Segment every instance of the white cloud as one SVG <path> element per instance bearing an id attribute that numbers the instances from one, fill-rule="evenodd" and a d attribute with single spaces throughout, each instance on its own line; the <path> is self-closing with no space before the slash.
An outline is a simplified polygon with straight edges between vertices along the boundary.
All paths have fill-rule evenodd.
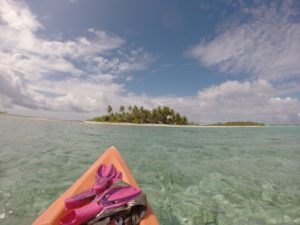
<path id="1" fill-rule="evenodd" d="M 123 38 L 109 33 L 90 28 L 86 37 L 82 36 L 69 40 L 54 40 L 43 38 L 38 35 L 39 29 L 46 29 L 31 12 L 25 2 L 18 1 L 2 0 L 0 5 L 0 92 L 2 105 L 13 107 L 20 106 L 35 109 L 41 109 L 59 111 L 68 111 L 85 112 L 98 111 L 111 100 L 118 98 L 124 90 L 123 84 L 114 83 L 118 76 L 125 76 L 128 72 L 145 69 L 152 60 L 151 55 L 146 53 L 140 48 L 130 48 L 125 46 L 126 42 Z"/>
<path id="2" fill-rule="evenodd" d="M 75 3 L 79 2 L 79 0 L 67 0 L 71 3 Z"/>
<path id="3" fill-rule="evenodd" d="M 137 50 L 132 50 L 128 52 L 123 52 L 125 51 L 118 50 L 118 57 L 114 57 L 109 59 L 104 56 L 99 56 L 91 58 L 88 59 L 88 66 L 91 71 L 100 71 L 104 73 L 108 72 L 113 73 L 120 76 L 121 75 L 130 71 L 137 70 L 143 70 L 149 66 L 149 64 L 155 59 L 150 54 L 146 53 L 141 49 L 135 49 Z"/>
<path id="4" fill-rule="evenodd" d="M 28 9 L 25 4 L 25 2 L 19 1 L 17 5 L 16 3 L 15 5 L 13 1 L 1 1 L 0 4 L 0 15 L 1 21 L 5 23 L 12 29 L 20 31 L 25 30 L 29 30 L 34 31 L 43 26 L 37 21 L 35 17 Z"/>
<path id="5" fill-rule="evenodd" d="M 127 82 L 132 81 L 133 77 L 131 76 L 127 76 L 126 79 L 126 81 L 129 81 Z"/>
<path id="6" fill-rule="evenodd" d="M 182 110 L 188 112 L 187 104 L 193 104 L 198 109 L 194 111 L 191 116 L 195 121 L 205 121 L 210 122 L 234 120 L 253 120 L 272 123 L 281 122 L 299 122 L 300 101 L 296 98 L 286 97 L 282 97 L 283 95 L 300 92 L 299 83 L 297 80 L 300 76 L 300 25 L 299 20 L 295 20 L 295 15 L 299 15 L 299 8 L 295 7 L 295 1 L 272 2 L 266 6 L 260 2 L 251 2 L 255 5 L 249 8 L 246 1 L 240 1 L 240 8 L 242 16 L 240 21 L 229 19 L 231 26 L 225 21 L 226 28 L 219 29 L 214 38 L 209 40 L 202 39 L 199 44 L 191 48 L 187 51 L 187 55 L 196 59 L 205 67 L 215 68 L 223 74 L 247 74 L 251 81 L 239 82 L 241 81 L 227 81 L 217 86 L 213 86 L 199 92 L 197 96 L 185 99 L 186 105 Z"/>
<path id="7" fill-rule="evenodd" d="M 158 98 L 152 101 L 159 105 L 168 105 L 178 110 L 184 114 L 189 116 L 191 120 L 205 123 L 244 120 L 249 120 L 272 123 L 284 122 L 291 123 L 300 123 L 300 118 L 298 115 L 300 111 L 300 103 L 298 99 L 289 97 L 281 98 L 278 94 L 278 90 L 273 87 L 270 83 L 265 80 L 259 80 L 251 82 L 228 81 L 221 84 L 212 86 L 199 92 L 196 96 L 176 98 L 172 97 Z"/>
<path id="8" fill-rule="evenodd" d="M 82 36 L 74 39 L 65 41 L 42 38 L 36 33 L 40 29 L 46 29 L 31 12 L 24 2 L 2 0 L 0 6 L 0 108 L 9 111 L 22 114 L 60 118 L 85 119 L 105 112 L 108 103 L 116 109 L 121 105 L 142 105 L 149 108 L 161 105 L 167 105 L 188 116 L 191 120 L 205 123 L 232 120 L 252 120 L 268 122 L 299 122 L 300 104 L 298 100 L 290 97 L 279 97 L 288 87 L 282 87 L 281 91 L 276 89 L 269 81 L 264 80 L 240 82 L 236 81 L 229 81 L 200 91 L 197 95 L 189 97 L 173 97 L 163 96 L 155 97 L 130 93 L 122 83 L 116 82 L 117 77 L 126 75 L 124 80 L 130 81 L 132 77 L 132 71 L 146 69 L 153 59 L 151 55 L 145 53 L 143 49 L 137 48 L 133 49 L 126 46 L 126 41 L 122 38 L 106 32 L 89 28 L 87 37 Z M 194 56 L 208 65 L 218 65 L 223 68 L 245 68 L 241 65 L 232 66 L 229 62 L 234 61 L 236 56 L 226 48 L 220 57 L 213 52 L 222 49 L 217 41 L 226 39 L 232 48 L 237 47 L 224 37 L 229 34 L 224 33 L 218 38 L 210 43 L 203 43 L 195 48 Z M 278 66 L 275 56 L 271 55 L 275 61 L 273 68 L 269 61 L 265 61 L 267 67 L 275 70 Z M 298 26 L 286 31 L 294 38 L 294 32 L 298 33 Z M 261 77 L 263 69 L 258 66 L 248 67 L 261 72 L 256 76 Z M 249 47 L 241 39 L 235 41 L 236 45 Z M 284 77 L 280 72 L 271 79 L 277 76 Z M 238 36 L 241 31 L 233 30 Z M 279 60 L 283 53 L 279 51 Z M 294 66 L 290 71 L 297 71 Z M 243 47 L 238 48 L 243 53 Z M 289 66 L 289 62 L 283 64 Z"/>
<path id="9" fill-rule="evenodd" d="M 273 3 L 267 6 L 266 5 L 256 6 L 252 8 L 248 8 L 242 4 L 243 18 L 250 17 L 246 22 L 241 22 L 229 27 L 216 35 L 215 39 L 209 40 L 203 40 L 197 45 L 193 47 L 188 51 L 188 55 L 195 58 L 203 65 L 209 67 L 216 67 L 220 72 L 232 74 L 247 73 L 252 77 L 269 80 L 282 80 L 288 78 L 300 76 L 300 66 L 299 62 L 300 56 L 300 23 L 294 17 L 296 13 L 299 15 L 299 9 L 297 12 L 288 1 L 284 1 L 279 4 Z"/>

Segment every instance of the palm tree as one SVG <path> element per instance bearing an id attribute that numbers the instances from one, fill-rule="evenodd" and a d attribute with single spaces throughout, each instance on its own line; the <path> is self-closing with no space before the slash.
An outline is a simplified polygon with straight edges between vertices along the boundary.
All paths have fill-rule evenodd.
<path id="1" fill-rule="evenodd" d="M 125 106 L 119 106 L 119 112 L 113 113 L 113 109 L 111 105 L 108 105 L 107 109 L 108 115 L 93 118 L 92 120 L 102 122 L 100 121 L 119 122 L 142 123 L 152 123 L 169 124 L 173 124 L 184 125 L 189 124 L 188 120 L 186 116 L 182 116 L 177 112 L 167 106 L 159 106 L 151 110 L 145 109 L 143 106 L 139 107 L 135 105 L 133 106 L 128 106 L 128 112 L 125 112 Z M 235 123 L 239 123 L 249 124 L 252 122 L 232 122 Z M 227 124 L 231 124 L 230 122 Z"/>
<path id="2" fill-rule="evenodd" d="M 122 114 L 123 112 L 124 114 L 125 108 L 124 106 L 120 106 L 119 110 Z"/>
<path id="3" fill-rule="evenodd" d="M 113 110 L 111 105 L 108 105 L 107 111 L 109 115 L 110 114 L 111 114 Z"/>
<path id="4" fill-rule="evenodd" d="M 178 125 L 180 125 L 182 120 L 181 117 L 179 113 L 176 113 L 175 116 L 175 123 Z"/>
<path id="5" fill-rule="evenodd" d="M 182 119 L 182 123 L 183 125 L 187 125 L 188 123 L 187 117 L 185 116 L 183 116 Z"/>

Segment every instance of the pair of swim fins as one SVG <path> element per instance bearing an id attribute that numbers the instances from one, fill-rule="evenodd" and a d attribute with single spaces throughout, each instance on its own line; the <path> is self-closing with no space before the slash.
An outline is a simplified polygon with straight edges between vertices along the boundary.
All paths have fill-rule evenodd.
<path id="1" fill-rule="evenodd" d="M 117 208 L 127 203 L 136 197 L 141 193 L 141 189 L 129 186 L 125 186 L 109 187 L 117 181 L 122 179 L 122 175 L 121 172 L 117 171 L 112 164 L 108 166 L 104 165 L 100 165 L 96 173 L 96 177 L 95 182 L 92 187 L 85 191 L 79 194 L 69 198 L 65 199 L 65 205 L 66 209 L 71 211 L 62 218 L 61 217 L 60 224 L 63 225 L 79 225 L 95 217 L 105 211 L 110 209 Z"/>

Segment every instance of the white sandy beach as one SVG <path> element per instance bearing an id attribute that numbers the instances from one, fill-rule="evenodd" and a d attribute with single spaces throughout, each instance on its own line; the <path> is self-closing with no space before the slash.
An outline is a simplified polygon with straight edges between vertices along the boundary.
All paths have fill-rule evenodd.
<path id="1" fill-rule="evenodd" d="M 189 128 L 238 128 L 243 127 L 248 128 L 267 127 L 267 125 L 265 126 L 223 126 L 203 125 L 181 125 L 161 124 L 146 124 L 124 123 L 101 122 L 91 121 L 86 121 L 66 120 L 58 119 L 29 116 L 20 115 L 12 114 L 1 114 L 0 116 L 2 116 L 17 117 L 15 118 L 21 117 L 39 121 L 59 122 L 81 123 L 93 125 L 105 125 L 124 126 L 133 126 L 152 127 L 167 127 L 184 128 L 182 127 Z"/>
<path id="2" fill-rule="evenodd" d="M 246 127 L 250 128 L 253 127 L 253 128 L 260 127 L 266 127 L 264 126 L 219 126 L 201 125 L 179 125 L 161 124 L 143 124 L 125 123 L 120 123 L 102 122 L 88 121 L 84 121 L 84 123 L 96 125 L 113 125 L 130 126 L 136 126 L 153 127 L 176 127 L 180 128 L 184 127 L 191 128 L 227 128 Z"/>

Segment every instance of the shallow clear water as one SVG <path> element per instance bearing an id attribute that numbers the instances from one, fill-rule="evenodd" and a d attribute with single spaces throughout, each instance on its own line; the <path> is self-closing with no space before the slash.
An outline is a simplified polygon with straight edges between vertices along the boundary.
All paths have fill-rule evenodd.
<path id="1" fill-rule="evenodd" d="M 71 185 L 99 156 L 109 145 L 114 145 L 119 149 L 140 185 L 147 194 L 150 202 L 162 225 L 177 225 L 181 224 L 194 225 L 268 225 L 272 224 L 285 225 L 300 224 L 300 126 L 275 126 L 260 128 L 174 128 L 95 125 L 71 122 L 41 121 L 35 119 L 0 116 L 0 224 L 30 224 L 55 199 Z"/>

